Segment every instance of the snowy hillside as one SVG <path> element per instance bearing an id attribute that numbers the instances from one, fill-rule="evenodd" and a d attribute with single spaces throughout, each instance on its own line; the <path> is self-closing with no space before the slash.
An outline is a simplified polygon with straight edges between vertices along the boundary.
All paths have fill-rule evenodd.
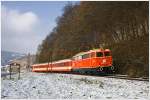
<path id="1" fill-rule="evenodd" d="M 2 88 L 1 91 L 1 97 L 4 98 L 28 98 L 37 99 L 35 98 L 42 99 L 46 98 L 57 99 L 121 99 L 148 99 L 149 83 L 150 82 L 141 81 L 129 80 L 117 79 L 100 77 L 84 76 L 66 74 L 48 73 L 30 73 L 32 72 L 25 74 L 21 74 L 21 80 L 13 79 L 15 80 L 8 80 L 6 79 L 1 81 Z"/>

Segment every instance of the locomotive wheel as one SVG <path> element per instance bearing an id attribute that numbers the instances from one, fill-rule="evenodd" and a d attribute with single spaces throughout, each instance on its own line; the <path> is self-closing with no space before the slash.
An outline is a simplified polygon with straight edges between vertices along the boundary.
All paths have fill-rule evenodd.
<path id="1" fill-rule="evenodd" d="M 111 70 L 114 70 L 115 69 L 114 66 L 111 66 Z"/>
<path id="2" fill-rule="evenodd" d="M 110 68 L 108 70 L 108 74 L 113 74 L 114 72 L 114 68 L 115 70 L 114 66 L 110 66 Z"/>
<path id="3" fill-rule="evenodd" d="M 99 70 L 102 71 L 104 70 L 103 67 L 100 67 Z"/>

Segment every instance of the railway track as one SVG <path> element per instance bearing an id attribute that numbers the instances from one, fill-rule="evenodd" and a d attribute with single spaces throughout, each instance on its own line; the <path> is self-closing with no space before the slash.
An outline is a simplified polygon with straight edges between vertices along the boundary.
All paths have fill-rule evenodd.
<path id="1" fill-rule="evenodd" d="M 140 77 L 132 78 L 127 75 L 115 74 L 97 74 L 99 75 L 87 74 L 75 73 L 71 73 L 57 72 L 50 72 L 52 73 L 56 73 L 67 74 L 78 75 L 85 76 L 89 77 L 87 76 L 92 77 L 99 77 L 110 78 L 123 79 L 130 80 L 143 81 L 149 81 L 149 78 L 147 77 Z"/>
<path id="2" fill-rule="evenodd" d="M 132 78 L 126 75 L 115 75 L 111 76 L 106 76 L 107 78 L 111 78 L 124 79 L 131 80 L 144 81 L 149 81 L 149 79 L 150 78 L 146 77 L 141 78 L 143 77 L 137 78 Z"/>
<path id="3" fill-rule="evenodd" d="M 131 80 L 144 81 L 149 81 L 149 78 L 148 77 L 144 77 L 132 78 L 127 75 L 114 74 L 110 74 L 96 75 L 90 75 L 77 73 L 66 73 L 69 74 L 78 75 L 87 76 L 100 77 L 112 78 L 121 79 Z"/>

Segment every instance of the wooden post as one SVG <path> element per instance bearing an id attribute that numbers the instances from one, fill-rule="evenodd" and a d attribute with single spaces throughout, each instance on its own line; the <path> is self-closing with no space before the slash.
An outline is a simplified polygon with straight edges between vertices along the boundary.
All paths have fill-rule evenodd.
<path id="1" fill-rule="evenodd" d="M 19 71 L 19 75 L 18 79 L 20 79 L 20 64 L 18 64 L 19 68 L 18 67 Z"/>
<path id="2" fill-rule="evenodd" d="M 31 62 L 30 59 L 31 61 L 30 57 L 30 53 L 28 53 L 27 60 L 27 71 L 30 71 L 30 66 Z"/>
<path id="3" fill-rule="evenodd" d="M 10 65 L 9 71 L 10 75 L 10 80 L 11 78 L 11 63 Z"/>

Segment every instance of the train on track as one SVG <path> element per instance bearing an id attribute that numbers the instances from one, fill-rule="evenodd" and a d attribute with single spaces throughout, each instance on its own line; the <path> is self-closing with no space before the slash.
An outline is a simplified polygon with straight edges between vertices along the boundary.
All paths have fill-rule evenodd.
<path id="1" fill-rule="evenodd" d="M 114 66 L 112 64 L 113 61 L 111 52 L 109 49 L 92 49 L 94 50 L 90 50 L 86 52 L 82 52 L 77 54 L 70 59 L 66 59 L 52 62 L 37 64 L 33 64 L 32 67 L 32 71 L 35 72 L 74 72 L 87 73 L 104 72 L 112 73 L 114 70 Z"/>

